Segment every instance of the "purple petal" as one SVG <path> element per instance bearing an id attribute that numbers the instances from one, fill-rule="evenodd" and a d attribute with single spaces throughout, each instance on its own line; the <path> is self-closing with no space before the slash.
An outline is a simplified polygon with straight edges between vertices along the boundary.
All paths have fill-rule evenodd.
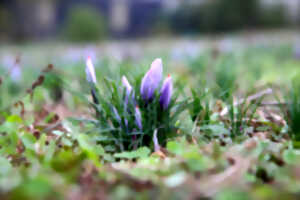
<path id="1" fill-rule="evenodd" d="M 161 59 L 156 59 L 152 62 L 151 67 L 147 73 L 145 75 L 142 80 L 140 92 L 141 92 L 141 95 L 144 100 L 149 100 L 153 98 L 153 95 L 155 91 L 159 85 L 162 78 L 162 74 L 163 70 L 162 61 Z"/>
<path id="2" fill-rule="evenodd" d="M 12 69 L 10 74 L 11 78 L 14 82 L 19 82 L 22 78 L 22 70 L 19 64 L 16 64 Z"/>
<path id="3" fill-rule="evenodd" d="M 137 125 L 140 130 L 142 130 L 142 120 L 141 113 L 138 107 L 139 106 L 136 106 L 135 113 L 135 120 Z"/>
<path id="4" fill-rule="evenodd" d="M 122 79 L 122 83 L 123 85 L 126 89 L 126 93 L 124 105 L 125 105 L 125 111 L 127 108 L 128 100 L 131 99 L 134 103 L 134 92 L 132 87 L 125 76 L 123 76 Z"/>
<path id="5" fill-rule="evenodd" d="M 86 69 L 85 69 L 87 81 L 91 83 L 95 83 L 94 84 L 97 82 L 94 68 L 92 61 L 90 57 L 88 57 L 86 61 Z"/>
<path id="6" fill-rule="evenodd" d="M 123 85 L 126 89 L 127 95 L 129 95 L 131 93 L 132 89 L 132 87 L 125 76 L 122 76 L 122 81 Z"/>
<path id="7" fill-rule="evenodd" d="M 147 100 L 148 98 L 148 93 L 149 89 L 151 86 L 151 80 L 149 74 L 149 70 L 145 75 L 142 80 L 140 91 L 141 95 L 144 100 Z"/>
<path id="8" fill-rule="evenodd" d="M 160 101 L 159 99 L 160 104 L 163 109 L 167 109 L 169 104 L 170 103 L 173 90 L 173 87 L 172 78 L 169 74 L 167 78 L 166 78 L 160 91 Z"/>
<path id="9" fill-rule="evenodd" d="M 115 116 L 115 117 L 119 123 L 121 123 L 121 119 L 116 108 L 114 106 L 113 108 L 113 112 Z"/>

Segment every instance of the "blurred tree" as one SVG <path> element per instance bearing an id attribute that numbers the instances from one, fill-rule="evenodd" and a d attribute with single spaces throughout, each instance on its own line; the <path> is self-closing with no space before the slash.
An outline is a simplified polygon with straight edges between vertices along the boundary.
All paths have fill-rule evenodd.
<path id="1" fill-rule="evenodd" d="M 217 31 L 236 30 L 234 29 L 249 27 L 255 25 L 257 22 L 257 15 L 260 7 L 259 4 L 258 0 L 249 0 L 245 1 L 237 0 L 216 0 L 213 4 L 212 9 L 214 9 L 213 14 L 214 12 L 214 18 L 211 19 L 211 24 L 212 22 L 214 27 Z"/>
<path id="2" fill-rule="evenodd" d="M 105 18 L 100 14 L 98 10 L 93 8 L 93 7 L 85 5 L 76 5 L 70 10 L 66 20 L 62 31 L 65 38 L 71 41 L 92 41 L 101 39 L 105 37 L 108 30 L 108 29 Z"/>
<path id="3" fill-rule="evenodd" d="M 260 10 L 259 19 L 259 25 L 262 27 L 267 27 L 265 28 L 272 27 L 283 27 L 289 24 L 285 10 L 284 6 L 282 5 L 273 5 L 275 6 L 268 7 Z"/>
<path id="4" fill-rule="evenodd" d="M 12 21 L 13 17 L 9 10 L 4 7 L 5 6 L 0 6 L 0 39 L 6 39 L 11 35 L 12 31 Z"/>
<path id="5" fill-rule="evenodd" d="M 283 8 L 276 6 L 271 6 L 267 9 L 262 8 L 259 0 L 248 0 L 244 1 L 238 0 L 210 0 L 212 1 L 207 1 L 197 4 L 187 4 L 183 3 L 179 8 L 168 17 L 171 29 L 176 33 L 186 33 L 209 32 L 219 32 L 236 30 L 246 28 L 254 28 L 263 26 L 272 27 L 286 24 L 284 12 L 285 12 Z"/>

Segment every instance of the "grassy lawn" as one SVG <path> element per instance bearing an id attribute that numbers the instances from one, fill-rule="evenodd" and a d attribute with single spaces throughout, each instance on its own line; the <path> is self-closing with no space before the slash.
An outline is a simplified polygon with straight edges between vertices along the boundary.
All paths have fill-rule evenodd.
<path id="1" fill-rule="evenodd" d="M 226 36 L 185 39 L 179 38 L 164 38 L 135 41 L 114 41 L 84 45 L 77 45 L 61 43 L 40 43 L 17 45 L 3 45 L 0 49 L 0 199 L 68 199 L 72 200 L 93 199 L 235 199 L 298 199 L 300 188 L 300 98 L 300 43 L 296 46 L 298 32 L 291 32 L 240 34 Z M 95 68 L 96 80 L 86 79 L 86 64 L 88 56 Z M 124 75 L 129 83 L 124 85 Z M 153 94 L 149 96 L 149 90 L 153 88 Z M 159 66 L 164 71 L 160 75 Z"/>

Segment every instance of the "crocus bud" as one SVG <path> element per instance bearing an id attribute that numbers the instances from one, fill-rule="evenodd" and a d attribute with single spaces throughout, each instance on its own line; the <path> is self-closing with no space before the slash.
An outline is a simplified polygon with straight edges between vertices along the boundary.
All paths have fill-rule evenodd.
<path id="1" fill-rule="evenodd" d="M 151 67 L 147 73 L 145 75 L 142 80 L 140 91 L 142 98 L 147 101 L 153 99 L 153 95 L 156 89 L 159 85 L 162 78 L 162 71 L 163 73 L 162 64 L 162 60 L 160 59 L 156 59 L 152 62 Z"/>
<path id="2" fill-rule="evenodd" d="M 140 110 L 138 106 L 136 106 L 135 111 L 135 120 L 137 125 L 140 130 L 142 130 L 142 119 Z"/>
<path id="3" fill-rule="evenodd" d="M 122 83 L 123 85 L 126 89 L 126 94 L 124 103 L 125 109 L 126 111 L 127 109 L 127 107 L 129 99 L 130 97 L 130 101 L 131 99 L 134 104 L 135 104 L 134 92 L 132 87 L 125 76 L 123 76 L 122 79 Z"/>
<path id="4" fill-rule="evenodd" d="M 95 84 L 97 80 L 96 79 L 95 71 L 94 66 L 92 62 L 91 57 L 88 57 L 86 61 L 86 67 L 85 72 L 86 70 L 86 76 L 87 80 L 89 83 L 93 83 Z"/>
<path id="5" fill-rule="evenodd" d="M 96 84 L 97 80 L 96 82 L 96 77 L 94 67 L 92 62 L 91 57 L 88 57 L 86 61 L 86 70 L 85 68 L 86 74 L 86 78 L 89 83 L 91 83 Z M 93 100 L 93 101 L 95 104 L 99 104 L 99 103 L 98 99 L 96 95 L 95 88 L 92 87 L 91 92 Z"/>
<path id="6" fill-rule="evenodd" d="M 13 64 L 11 71 L 10 69 L 10 74 L 12 81 L 16 82 L 20 82 L 22 78 L 22 71 L 20 63 L 21 59 L 20 55 L 18 55 L 15 60 L 14 66 Z"/>
<path id="7" fill-rule="evenodd" d="M 118 113 L 117 109 L 115 107 L 111 108 L 113 109 L 113 112 L 116 119 L 120 124 L 121 122 L 121 118 Z"/>
<path id="8" fill-rule="evenodd" d="M 170 103 L 173 89 L 172 77 L 169 74 L 168 76 L 164 81 L 164 82 L 160 91 L 160 101 L 159 99 L 160 104 L 163 109 L 167 109 L 169 104 Z"/>
<path id="9" fill-rule="evenodd" d="M 10 73 L 11 77 L 11 79 L 15 82 L 19 82 L 22 78 L 22 70 L 19 64 L 16 64 L 12 69 Z"/>
<path id="10" fill-rule="evenodd" d="M 125 76 L 122 76 L 122 81 L 123 85 L 126 89 L 126 91 L 128 95 L 131 93 L 132 89 L 132 87 Z"/>
<path id="11" fill-rule="evenodd" d="M 122 83 L 123 85 L 126 89 L 125 104 L 126 105 L 127 105 L 129 96 L 132 90 L 132 87 L 125 76 L 122 76 Z"/>

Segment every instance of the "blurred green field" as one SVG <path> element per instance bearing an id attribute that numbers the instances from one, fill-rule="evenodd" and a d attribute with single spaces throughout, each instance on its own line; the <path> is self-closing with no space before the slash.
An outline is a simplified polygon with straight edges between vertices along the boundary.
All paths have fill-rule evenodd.
<path id="1" fill-rule="evenodd" d="M 299 141 L 300 97 L 298 84 L 300 68 L 300 45 L 297 31 L 286 32 L 226 35 L 216 38 L 208 36 L 203 38 L 164 38 L 135 41 L 113 41 L 96 44 L 80 45 L 49 43 L 40 43 L 17 45 L 3 45 L 0 50 L 0 199 L 147 199 L 257 199 L 298 199 L 300 188 L 300 160 Z M 118 152 L 103 145 L 102 130 L 93 129 L 94 121 L 98 120 L 93 109 L 90 93 L 90 86 L 86 80 L 85 61 L 89 55 L 93 60 L 97 76 L 97 86 L 100 91 L 106 91 L 105 79 L 111 80 L 116 85 L 117 91 L 122 87 L 121 78 L 124 74 L 132 84 L 141 78 L 148 69 L 155 58 L 162 58 L 164 75 L 171 74 L 179 101 L 186 98 L 189 103 L 176 123 L 176 137 L 166 141 L 159 151 L 153 151 L 152 146 L 144 146 L 135 150 Z M 115 93 L 103 92 L 103 96 L 108 98 Z"/>

